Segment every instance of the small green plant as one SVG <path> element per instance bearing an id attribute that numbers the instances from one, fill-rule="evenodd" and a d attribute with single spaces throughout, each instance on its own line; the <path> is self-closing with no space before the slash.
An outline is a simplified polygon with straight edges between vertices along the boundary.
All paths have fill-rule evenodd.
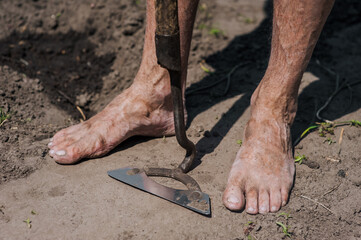
<path id="1" fill-rule="evenodd" d="M 248 221 L 245 225 L 246 227 L 252 225 L 254 225 L 254 222 L 252 221 Z"/>
<path id="2" fill-rule="evenodd" d="M 307 159 L 305 155 L 301 155 L 298 153 L 296 154 L 298 154 L 295 158 L 295 163 L 299 163 L 299 165 L 300 165 L 304 162 L 302 161 Z"/>
<path id="3" fill-rule="evenodd" d="M 31 213 L 32 215 L 36 215 L 38 213 L 36 211 L 32 210 Z"/>
<path id="4" fill-rule="evenodd" d="M 351 126 L 361 127 L 361 122 L 356 120 L 351 120 L 350 122 Z"/>
<path id="5" fill-rule="evenodd" d="M 6 120 L 10 118 L 10 114 L 6 114 L 3 110 L 4 109 L 0 108 L 0 124 L 1 124 L 6 121 Z"/>
<path id="6" fill-rule="evenodd" d="M 335 127 L 334 123 L 328 122 L 323 122 L 321 123 L 320 123 L 318 128 L 319 136 L 324 137 L 325 137 L 327 133 L 328 134 L 334 135 L 334 131 Z"/>
<path id="7" fill-rule="evenodd" d="M 220 29 L 216 27 L 211 27 L 210 31 L 209 29 L 209 34 L 217 37 L 225 35 L 224 34 L 224 32 Z"/>
<path id="8" fill-rule="evenodd" d="M 241 146 L 242 146 L 243 141 L 241 140 L 237 140 L 237 144 Z"/>
<path id="9" fill-rule="evenodd" d="M 276 222 L 277 225 L 281 227 L 283 232 L 285 236 L 291 238 L 292 233 L 289 232 L 289 229 L 287 225 L 286 227 L 283 223 L 279 222 Z"/>
<path id="10" fill-rule="evenodd" d="M 32 227 L 31 222 L 32 222 L 28 217 L 27 219 L 22 222 L 25 222 L 26 223 L 28 228 L 31 228 Z"/>
<path id="11" fill-rule="evenodd" d="M 333 141 L 329 136 L 325 141 L 324 139 L 324 143 L 327 142 L 330 146 L 332 143 L 336 143 L 336 141 Z"/>
<path id="12" fill-rule="evenodd" d="M 289 213 L 281 212 L 283 213 L 278 214 L 277 217 L 284 216 L 286 219 L 287 220 L 290 218 L 292 218 Z"/>
<path id="13" fill-rule="evenodd" d="M 247 24 L 251 24 L 256 22 L 256 18 L 247 17 L 241 14 L 239 14 L 240 20 Z"/>
<path id="14" fill-rule="evenodd" d="M 357 127 L 361 127 L 361 121 L 355 120 L 348 120 L 350 121 L 333 122 L 329 121 L 327 122 L 323 122 L 319 123 L 317 122 L 312 125 L 302 132 L 302 133 L 299 138 L 295 141 L 297 146 L 298 142 L 302 139 L 309 133 L 313 131 L 318 130 L 319 136 L 321 137 L 325 137 L 328 135 L 334 135 L 334 131 L 336 127 L 344 126 L 347 125 Z M 332 142 L 325 140 L 330 144 L 334 143 Z"/>
<path id="15" fill-rule="evenodd" d="M 255 239 L 252 234 L 251 232 L 252 232 L 256 225 L 254 222 L 250 221 L 248 221 L 245 225 L 244 233 L 246 236 L 248 240 L 252 240 Z"/>
<path id="16" fill-rule="evenodd" d="M 203 60 L 200 64 L 201 69 L 205 72 L 209 74 L 213 74 L 213 72 L 203 64 L 204 62 Z"/>

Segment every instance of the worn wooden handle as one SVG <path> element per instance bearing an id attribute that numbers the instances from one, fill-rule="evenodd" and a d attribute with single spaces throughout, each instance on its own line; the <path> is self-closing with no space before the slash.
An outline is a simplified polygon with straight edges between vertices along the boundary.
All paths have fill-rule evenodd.
<path id="1" fill-rule="evenodd" d="M 178 5 L 177 0 L 155 0 L 156 2 L 156 14 L 155 12 L 156 18 L 156 34 L 165 36 L 177 34 L 179 32 L 178 17 Z"/>

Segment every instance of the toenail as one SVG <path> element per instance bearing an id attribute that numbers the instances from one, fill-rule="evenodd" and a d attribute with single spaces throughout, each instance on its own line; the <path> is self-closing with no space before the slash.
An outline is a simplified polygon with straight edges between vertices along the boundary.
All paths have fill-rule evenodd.
<path id="1" fill-rule="evenodd" d="M 272 207 L 271 209 L 273 212 L 277 210 L 277 207 L 273 206 Z"/>
<path id="2" fill-rule="evenodd" d="M 286 201 L 283 201 L 282 204 L 282 206 L 285 206 L 286 205 Z"/>
<path id="3" fill-rule="evenodd" d="M 65 150 L 60 150 L 56 152 L 56 155 L 61 156 L 67 155 L 66 154 Z"/>
<path id="4" fill-rule="evenodd" d="M 260 209 L 261 212 L 266 212 L 266 207 L 262 206 Z"/>
<path id="5" fill-rule="evenodd" d="M 54 150 L 50 150 L 49 153 L 50 154 L 54 154 L 56 152 Z"/>
<path id="6" fill-rule="evenodd" d="M 248 208 L 248 212 L 254 212 L 254 208 L 250 207 Z"/>
<path id="7" fill-rule="evenodd" d="M 53 144 L 53 142 L 49 142 L 48 145 L 48 147 L 51 147 Z"/>
<path id="8" fill-rule="evenodd" d="M 227 201 L 234 204 L 239 203 L 239 199 L 234 196 L 231 196 L 227 198 Z"/>

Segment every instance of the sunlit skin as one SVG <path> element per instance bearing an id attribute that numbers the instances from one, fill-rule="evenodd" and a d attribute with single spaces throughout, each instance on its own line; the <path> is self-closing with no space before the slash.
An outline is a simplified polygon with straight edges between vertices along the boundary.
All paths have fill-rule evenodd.
<path id="1" fill-rule="evenodd" d="M 274 9 L 271 52 L 268 68 L 261 82 L 253 94 L 251 100 L 251 116 L 245 128 L 243 144 L 237 154 L 231 169 L 226 188 L 223 195 L 223 203 L 230 210 L 244 210 L 251 214 L 276 212 L 287 203 L 293 182 L 295 169 L 292 152 L 290 129 L 296 115 L 298 90 L 302 76 L 309 61 L 323 26 L 333 5 L 334 0 L 312 0 L 298 1 L 274 0 Z M 174 135 L 174 128 L 169 77 L 168 72 L 157 64 L 155 52 L 154 34 L 155 30 L 155 19 L 154 0 L 147 0 L 147 23 L 142 61 L 138 72 L 131 87 L 118 96 L 102 111 L 90 119 L 82 123 L 62 130 L 56 133 L 49 144 L 49 154 L 57 162 L 63 164 L 70 164 L 75 163 L 83 158 L 92 158 L 104 155 L 127 138 L 136 135 L 153 136 Z M 182 80 L 185 87 L 188 58 L 195 14 L 199 2 L 192 0 L 179 0 L 179 19 L 181 39 Z"/>

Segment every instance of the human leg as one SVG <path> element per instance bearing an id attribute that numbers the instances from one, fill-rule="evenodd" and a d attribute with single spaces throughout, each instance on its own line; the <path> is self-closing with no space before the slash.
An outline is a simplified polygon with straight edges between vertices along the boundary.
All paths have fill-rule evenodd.
<path id="1" fill-rule="evenodd" d="M 294 162 L 292 154 L 290 127 L 293 123 L 297 108 L 297 99 L 300 82 L 303 74 L 309 61 L 323 26 L 333 5 L 334 0 L 312 0 L 300 1 L 274 0 L 274 9 L 271 54 L 266 74 L 253 94 L 251 100 L 251 116 L 245 129 L 243 144 L 238 153 L 231 169 L 226 189 L 223 195 L 223 201 L 226 207 L 232 210 L 239 210 L 245 208 L 247 212 L 251 214 L 271 212 L 275 212 L 287 203 L 289 192 L 293 184 L 294 172 Z"/>
<path id="2" fill-rule="evenodd" d="M 78 124 L 62 130 L 55 134 L 48 146 L 50 149 L 49 154 L 56 162 L 64 164 L 71 164 L 76 162 L 83 158 L 96 157 L 103 155 L 128 138 L 135 135 L 156 136 L 169 135 L 174 134 L 173 111 L 171 98 L 169 74 L 166 69 L 158 66 L 155 51 L 155 42 L 154 37 L 156 24 L 155 21 L 155 0 L 147 0 L 147 22 L 143 54 L 141 65 L 132 85 L 132 86 L 119 95 L 114 99 L 99 113 L 85 122 Z M 188 0 L 178 0 L 178 8 L 180 31 L 182 75 L 183 86 L 185 85 L 187 70 L 187 65 L 193 25 L 198 1 Z"/>

